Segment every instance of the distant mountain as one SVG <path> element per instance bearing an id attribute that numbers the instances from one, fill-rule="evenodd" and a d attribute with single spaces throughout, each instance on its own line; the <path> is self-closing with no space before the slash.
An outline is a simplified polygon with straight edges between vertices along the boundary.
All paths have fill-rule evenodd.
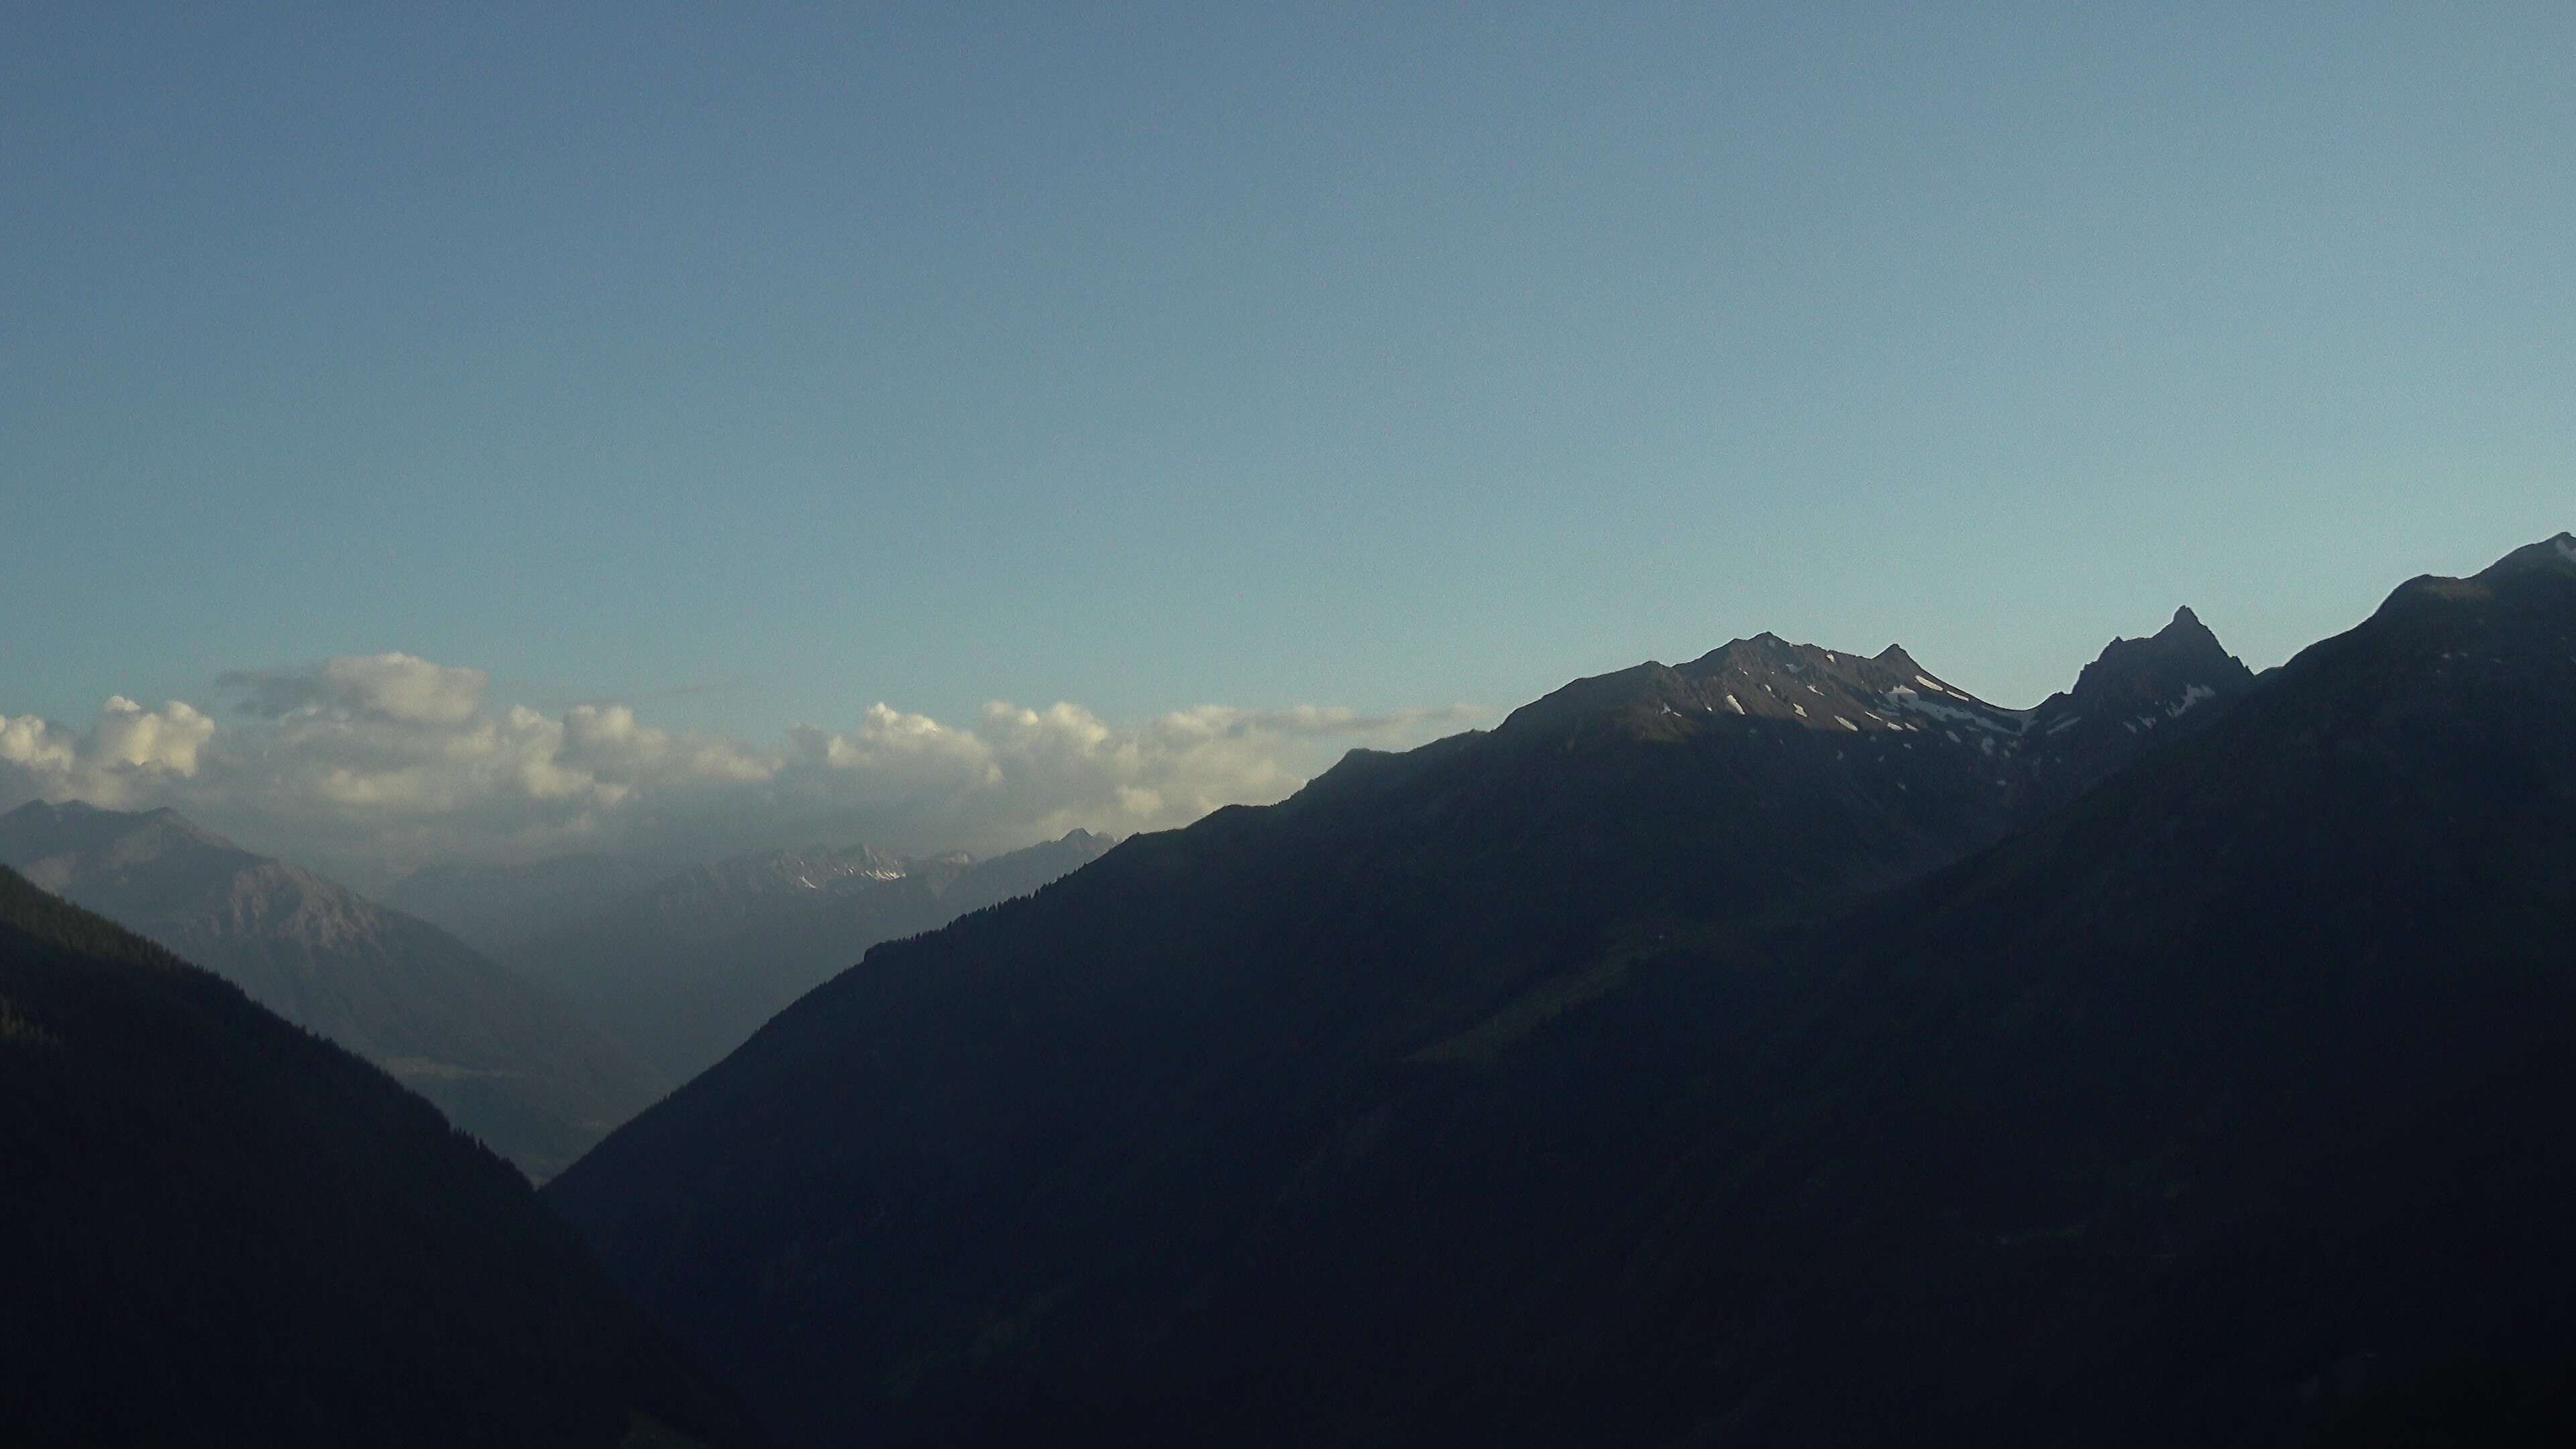
<path id="1" fill-rule="evenodd" d="M 779 1011 L 881 942 L 935 929 L 963 913 L 1020 895 L 1083 865 L 1109 848 L 1107 838 L 1078 829 L 1055 841 L 981 861 L 959 852 L 911 859 L 862 845 L 775 851 L 730 858 L 670 875 L 573 925 L 519 947 L 507 959 L 599 1020 L 673 1081 L 685 1080 L 721 1059 Z"/>
<path id="2" fill-rule="evenodd" d="M 529 944 L 594 917 L 643 890 L 668 873 L 667 868 L 642 859 L 614 854 L 580 853 L 513 865 L 448 864 L 426 867 L 397 879 L 383 894 L 388 904 L 441 926 L 489 957 L 507 961 Z"/>
<path id="3" fill-rule="evenodd" d="M 733 1400 L 617 1295 L 515 1172 L 377 1069 L 257 1007 L 240 990 L 0 869 L 0 1211 L 12 1249 L 0 1311 L 0 1395 L 11 1445 L 546 1446 L 757 1445 L 768 1441 Z"/>
<path id="4" fill-rule="evenodd" d="M 1700 1095 L 1699 1074 L 1727 1072 L 1763 1016 L 1816 1035 L 1763 952 L 1802 922 L 1968 857 L 2133 764 L 2221 726 L 2252 696 L 2250 678 L 2185 616 L 2151 642 L 2114 646 L 2069 694 L 2034 712 L 1985 703 L 1892 648 L 1870 657 L 1756 636 L 1675 668 L 1654 663 L 1569 685 L 1480 733 L 1397 755 L 1356 752 L 1288 801 L 1133 840 L 1035 896 L 877 950 L 769 1024 L 736 1054 L 612 1137 L 548 1191 L 630 1287 L 808 1442 L 1007 1442 L 1070 1430 L 1162 1442 L 1661 1442 L 1583 1431 L 1580 1411 L 1624 1415 L 1590 1379 L 1532 1405 L 1527 1425 L 1493 1408 L 1548 1389 L 1538 1370 L 1591 1372 L 1628 1279 L 1615 1250 L 1663 1173 L 1723 1173 L 1732 1112 L 1791 1125 L 1866 1078 L 1800 1100 Z M 1690 1310 L 1720 1324 L 1758 1320 L 1759 1305 L 1718 1296 Z M 1646 1404 L 1696 1403 L 1680 1370 Z M 1581 1301 L 1575 1264 L 1612 1299 Z M 1756 1412 L 1755 1390 L 1710 1414 Z"/>
<path id="5" fill-rule="evenodd" d="M 664 1085 L 653 1073 L 568 1008 L 427 922 L 378 905 L 309 871 L 251 853 L 165 809 L 139 814 L 39 801 L 0 816 L 0 860 L 46 890 L 98 912 L 231 980 L 264 1006 L 376 1062 L 540 1180 L 562 1169 L 613 1126 L 652 1101 Z"/>

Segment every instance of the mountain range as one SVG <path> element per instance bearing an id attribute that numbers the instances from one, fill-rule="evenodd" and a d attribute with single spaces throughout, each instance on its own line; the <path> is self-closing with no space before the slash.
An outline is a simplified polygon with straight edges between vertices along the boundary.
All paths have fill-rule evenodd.
<path id="1" fill-rule="evenodd" d="M 1116 844 L 1083 833 L 995 861 L 822 847 L 731 859 L 637 885 L 591 860 L 490 918 L 592 920 L 537 984 L 438 930 L 172 817 L 35 804 L 1 818 L 0 955 L 0 1201 L 21 1251 L 0 1321 L 0 1388 L 14 1441 L 620 1444 L 1002 1444 L 2543 1445 L 2576 1437 L 2576 1254 L 2560 1219 L 2575 1182 L 2576 538 L 2559 534 L 2467 578 L 2410 579 L 2361 624 L 2254 676 L 2185 609 L 2028 711 L 1982 701 L 1892 646 L 1871 656 L 1759 637 L 1570 684 L 1482 731 L 1394 755 L 1357 750 L 1289 799 Z M 526 1112 L 558 1111 L 610 1047 L 550 994 L 586 981 L 750 1037 L 657 1045 L 723 1058 L 613 1133 L 541 1189 L 399 1084 L 507 1083 Z M 240 985 L 79 907 L 122 911 Z"/>
<path id="2" fill-rule="evenodd" d="M 558 1172 L 613 1127 L 660 1095 L 669 1083 L 559 1000 L 424 920 L 376 904 L 309 870 L 249 852 L 165 809 L 140 814 L 37 800 L 0 816 L 0 861 L 47 891 L 101 914 L 231 981 L 262 1005 L 382 1066 L 539 1180 Z"/>
<path id="3" fill-rule="evenodd" d="M 1761 637 L 1572 684 L 1478 733 L 1393 756 L 1358 751 L 1288 801 L 1133 840 L 1046 891 L 869 953 L 547 1189 L 624 1284 L 802 1441 L 1004 1443 L 1073 1427 L 1134 1442 L 2302 1443 L 2430 1421 L 2502 1433 L 2565 1409 L 2576 1265 L 2546 1222 L 2576 1158 L 2555 1128 L 2576 1098 L 2549 1045 L 2576 1035 L 2564 950 L 2576 862 L 2576 543 L 2562 536 L 2465 580 L 2416 579 L 2361 626 L 2256 679 L 2186 610 L 2151 638 L 2116 642 L 2063 693 L 2026 712 L 1980 701 L 1893 647 L 1870 657 Z"/>

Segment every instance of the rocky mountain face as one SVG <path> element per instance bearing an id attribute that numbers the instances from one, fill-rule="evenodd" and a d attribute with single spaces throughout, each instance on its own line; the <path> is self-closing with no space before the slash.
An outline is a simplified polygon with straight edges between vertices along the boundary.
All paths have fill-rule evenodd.
<path id="1" fill-rule="evenodd" d="M 1760 1018 L 1803 1032 L 1795 974 L 1741 964 L 2044 819 L 2103 778 L 2224 724 L 2252 693 L 2244 671 L 2180 620 L 2154 640 L 2110 650 L 2054 713 L 2001 709 L 1947 683 L 1895 648 L 1871 658 L 1758 636 L 1676 668 L 1653 664 L 1568 685 L 1501 724 L 1396 756 L 1357 751 L 1289 801 L 1130 841 L 1064 882 L 921 939 L 888 943 L 783 1014 L 742 1050 L 618 1134 L 549 1191 L 627 1284 L 809 1441 L 1009 1442 L 1049 1424 L 1147 1438 L 1340 1442 L 1531 1436 L 1448 1395 L 1498 1387 L 1482 1364 L 1601 1352 L 1607 1305 L 1551 1306 L 1574 1262 L 1615 1288 L 1617 1235 L 1665 1172 L 1725 1173 L 1722 1140 L 1759 1098 L 1692 1083 L 1742 1050 Z M 1758 1305 L 1719 1297 L 1689 1309 L 1719 1323 L 1758 1320 Z M 1830 1084 L 1816 1103 L 1765 1103 L 1784 1122 L 1836 1100 Z M 1586 1380 L 1547 1404 L 1579 1407 L 1610 1387 Z M 1688 1401 L 1684 1377 L 1648 1385 L 1659 1403 Z M 2154 707 L 2159 726 L 2119 728 Z"/>
<path id="2" fill-rule="evenodd" d="M 2169 738 L 2204 727 L 2256 681 L 2187 607 L 2165 629 L 2147 639 L 2115 640 L 2094 663 L 2085 667 L 2071 691 L 2051 697 L 2029 715 L 2025 733 L 2051 763 L 2047 804 L 2056 805 L 2120 768 L 2136 754 L 2140 741 Z"/>
<path id="3" fill-rule="evenodd" d="M 980 861 L 958 852 L 909 859 L 864 845 L 764 852 L 701 865 L 668 876 L 577 923 L 515 949 L 508 960 L 592 1015 L 671 1080 L 684 1080 L 718 1061 L 784 1007 L 882 942 L 935 929 L 960 915 L 1027 892 L 1096 858 L 1111 842 L 1079 829 L 1056 841 Z"/>
<path id="4" fill-rule="evenodd" d="M 222 975 L 279 1015 L 375 1061 L 537 1178 L 549 1177 L 658 1094 L 665 1083 L 567 1006 L 423 920 L 380 906 L 312 872 L 248 852 L 164 809 L 140 814 L 33 801 L 0 817 L 0 860 L 40 887 L 117 922 Z"/>
<path id="5" fill-rule="evenodd" d="M 735 1400 L 619 1296 L 516 1171 L 370 1064 L 276 1018 L 229 984 L 0 868 L 0 1213 L 14 1246 L 0 1322 L 0 1393 L 12 1445 L 142 1445 L 224 1442 L 285 1446 L 757 1446 L 770 1441 Z"/>

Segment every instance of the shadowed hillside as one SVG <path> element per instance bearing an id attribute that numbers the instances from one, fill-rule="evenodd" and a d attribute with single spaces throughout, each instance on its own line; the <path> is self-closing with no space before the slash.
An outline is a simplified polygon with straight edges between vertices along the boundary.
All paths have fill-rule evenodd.
<path id="1" fill-rule="evenodd" d="M 2116 707 L 2161 726 L 2055 731 L 1945 685 L 1897 648 L 1866 658 L 1759 637 L 1674 669 L 1654 664 L 1568 686 L 1499 727 L 1398 756 L 1356 754 L 1288 802 L 1129 842 L 1068 881 L 925 938 L 880 948 L 576 1167 L 551 1193 L 637 1293 L 733 1369 L 760 1400 L 818 1444 L 871 1435 L 1006 1442 L 1064 1421 L 1152 1437 L 1402 1442 L 1511 1429 L 1477 1409 L 1515 1381 L 1490 1368 L 1565 1334 L 1567 1354 L 1599 1345 L 1621 1276 L 1598 1273 L 1608 1298 L 1542 1324 L 1529 1318 L 1570 1254 L 1632 1212 L 1676 1145 L 1724 1121 L 1671 1122 L 1672 1070 L 1711 1065 L 1676 1038 L 1677 1007 L 1635 1021 L 1684 954 L 1756 952 L 1801 916 L 1963 857 L 2160 743 L 2221 722 L 2250 682 L 2194 621 L 2166 639 L 2189 667 L 2154 697 L 2129 648 L 2111 653 L 2072 695 L 2088 702 L 2122 679 Z M 1712 969 L 1698 992 L 1731 1025 L 1771 1008 Z"/>
<path id="2" fill-rule="evenodd" d="M 0 1211 L 14 1248 L 0 1327 L 0 1391 L 11 1444 L 550 1445 L 766 1442 L 737 1406 L 619 1298 L 516 1172 L 377 1069 L 261 1009 L 230 985 L 0 869 Z"/>

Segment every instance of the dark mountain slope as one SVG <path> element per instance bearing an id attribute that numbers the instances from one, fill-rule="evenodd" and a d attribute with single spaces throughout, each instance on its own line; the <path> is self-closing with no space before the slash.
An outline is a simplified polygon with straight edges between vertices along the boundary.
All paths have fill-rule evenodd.
<path id="1" fill-rule="evenodd" d="M 881 1431 L 927 1437 L 1003 1431 L 1013 1404 L 1048 1422 L 1071 1397 L 1113 1415 L 1150 1402 L 1159 1416 L 1211 1405 L 1196 1431 L 1238 1438 L 1326 1406 L 1288 1388 L 1227 1390 L 1264 1351 L 1214 1352 L 1264 1319 L 1201 1320 L 1265 1278 L 1256 1249 L 1322 1163 L 1362 1157 L 1390 1092 L 1421 1077 L 1480 1076 L 1555 1018 L 1628 993 L 1636 969 L 1686 939 L 1746 937 L 1795 910 L 1917 875 L 1997 838 L 2025 807 L 2061 794 L 2060 757 L 2015 714 L 1938 683 L 1896 649 L 1868 660 L 1764 637 L 1675 669 L 1653 664 L 1568 686 L 1485 735 L 1460 736 L 1398 757 L 1357 753 L 1282 806 L 1222 811 L 1188 830 L 1133 840 L 1063 883 L 920 940 L 882 946 L 568 1173 L 552 1194 L 639 1294 L 819 1443 Z M 1285 1319 L 1277 1349 L 1318 1374 L 1337 1349 L 1324 1325 L 1303 1337 Z M 1449 1196 L 1438 1210 L 1492 1218 L 1493 1206 Z M 1365 1217 L 1332 1219 L 1331 1237 L 1371 1232 Z"/>
<path id="2" fill-rule="evenodd" d="M 713 1445 L 764 1442 L 735 1405 L 620 1299 L 517 1174 L 375 1068 L 258 1008 L 234 987 L 0 869 L 0 1211 L 12 1250 L 0 1315 L 0 1394 L 11 1444 L 616 1445 L 658 1426 Z"/>
<path id="3" fill-rule="evenodd" d="M 1060 839 L 980 861 L 960 853 L 909 859 L 863 845 L 766 852 L 700 865 L 658 881 L 574 926 L 528 944 L 511 958 L 532 978 L 558 991 L 639 1051 L 672 1081 L 686 1080 L 720 1060 L 773 1015 L 881 942 L 935 929 L 962 914 L 1031 890 L 1094 859 L 1109 847 L 1108 839 L 1078 829 Z"/>
<path id="4" fill-rule="evenodd" d="M 551 1175 L 660 1092 L 661 1080 L 565 1006 L 425 921 L 377 905 L 312 872 L 249 852 L 165 809 L 138 814 L 36 801 L 0 816 L 0 860 L 49 891 L 125 925 L 231 980 L 268 1008 L 375 1061 L 539 1179 Z"/>
<path id="5" fill-rule="evenodd" d="M 1348 1121 L 1224 1292 L 1186 1330 L 1213 1405 L 1294 1413 L 1302 1382 L 1339 1404 L 1306 1438 L 1451 1436 L 1656 1443 L 2554 1443 L 2576 1425 L 2576 1259 L 2559 1222 L 2575 1176 L 2576 972 L 2576 567 L 2525 563 L 2467 580 L 2416 580 L 2360 629 L 2310 650 L 2201 738 L 2151 756 L 2040 828 L 1861 912 L 1744 943 L 1687 942 L 1484 1072 L 1405 1081 Z"/>

